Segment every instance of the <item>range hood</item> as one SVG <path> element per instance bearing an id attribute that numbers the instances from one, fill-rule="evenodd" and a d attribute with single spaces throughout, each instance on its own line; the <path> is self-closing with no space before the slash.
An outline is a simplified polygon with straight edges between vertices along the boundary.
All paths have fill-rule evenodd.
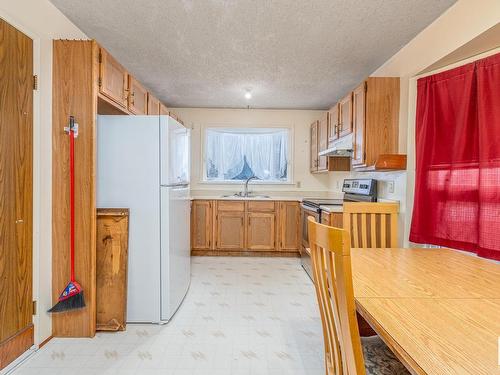
<path id="1" fill-rule="evenodd" d="M 331 147 L 318 153 L 319 156 L 342 157 L 352 157 L 353 139 L 353 133 L 345 136 L 333 142 L 332 147 Z"/>

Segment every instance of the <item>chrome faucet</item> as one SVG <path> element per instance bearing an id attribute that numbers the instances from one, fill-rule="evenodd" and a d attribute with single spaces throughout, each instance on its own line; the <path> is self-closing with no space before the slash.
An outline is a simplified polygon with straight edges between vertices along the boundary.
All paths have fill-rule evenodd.
<path id="1" fill-rule="evenodd" d="M 244 185 L 244 190 L 243 195 L 244 197 L 248 197 L 249 194 L 248 189 L 248 184 L 250 180 L 255 179 L 260 179 L 256 176 L 254 175 L 250 177 L 249 177 L 246 181 Z"/>

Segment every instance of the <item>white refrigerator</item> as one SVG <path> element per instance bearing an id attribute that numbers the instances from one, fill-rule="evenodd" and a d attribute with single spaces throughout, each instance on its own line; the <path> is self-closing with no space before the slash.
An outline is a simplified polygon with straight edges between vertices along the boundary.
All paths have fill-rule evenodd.
<path id="1" fill-rule="evenodd" d="M 163 323 L 169 321 L 181 304 L 190 284 L 190 208 L 189 171 L 190 135 L 189 130 L 170 117 L 166 116 L 97 116 L 97 207 L 122 207 L 130 209 L 129 230 L 127 312 L 127 322 L 144 322 Z"/>

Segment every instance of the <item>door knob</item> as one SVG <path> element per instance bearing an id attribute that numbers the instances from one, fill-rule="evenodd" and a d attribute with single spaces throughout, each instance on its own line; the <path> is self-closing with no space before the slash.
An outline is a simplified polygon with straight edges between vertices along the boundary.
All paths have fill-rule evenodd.
<path id="1" fill-rule="evenodd" d="M 18 219 L 14 222 L 17 224 L 25 223 L 24 222 L 24 220 L 22 219 Z"/>

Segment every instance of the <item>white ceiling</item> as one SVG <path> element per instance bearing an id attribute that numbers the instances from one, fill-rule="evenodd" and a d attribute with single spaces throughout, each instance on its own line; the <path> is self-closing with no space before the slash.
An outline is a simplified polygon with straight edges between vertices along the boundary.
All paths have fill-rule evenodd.
<path id="1" fill-rule="evenodd" d="M 378 67 L 447 9 L 456 0 L 172 0 L 50 0 L 89 36 L 104 46 L 135 76 L 162 100 L 172 107 L 239 107 L 269 108 L 326 109 Z M 244 97 L 245 88 L 251 88 L 253 96 L 248 102 Z"/>

